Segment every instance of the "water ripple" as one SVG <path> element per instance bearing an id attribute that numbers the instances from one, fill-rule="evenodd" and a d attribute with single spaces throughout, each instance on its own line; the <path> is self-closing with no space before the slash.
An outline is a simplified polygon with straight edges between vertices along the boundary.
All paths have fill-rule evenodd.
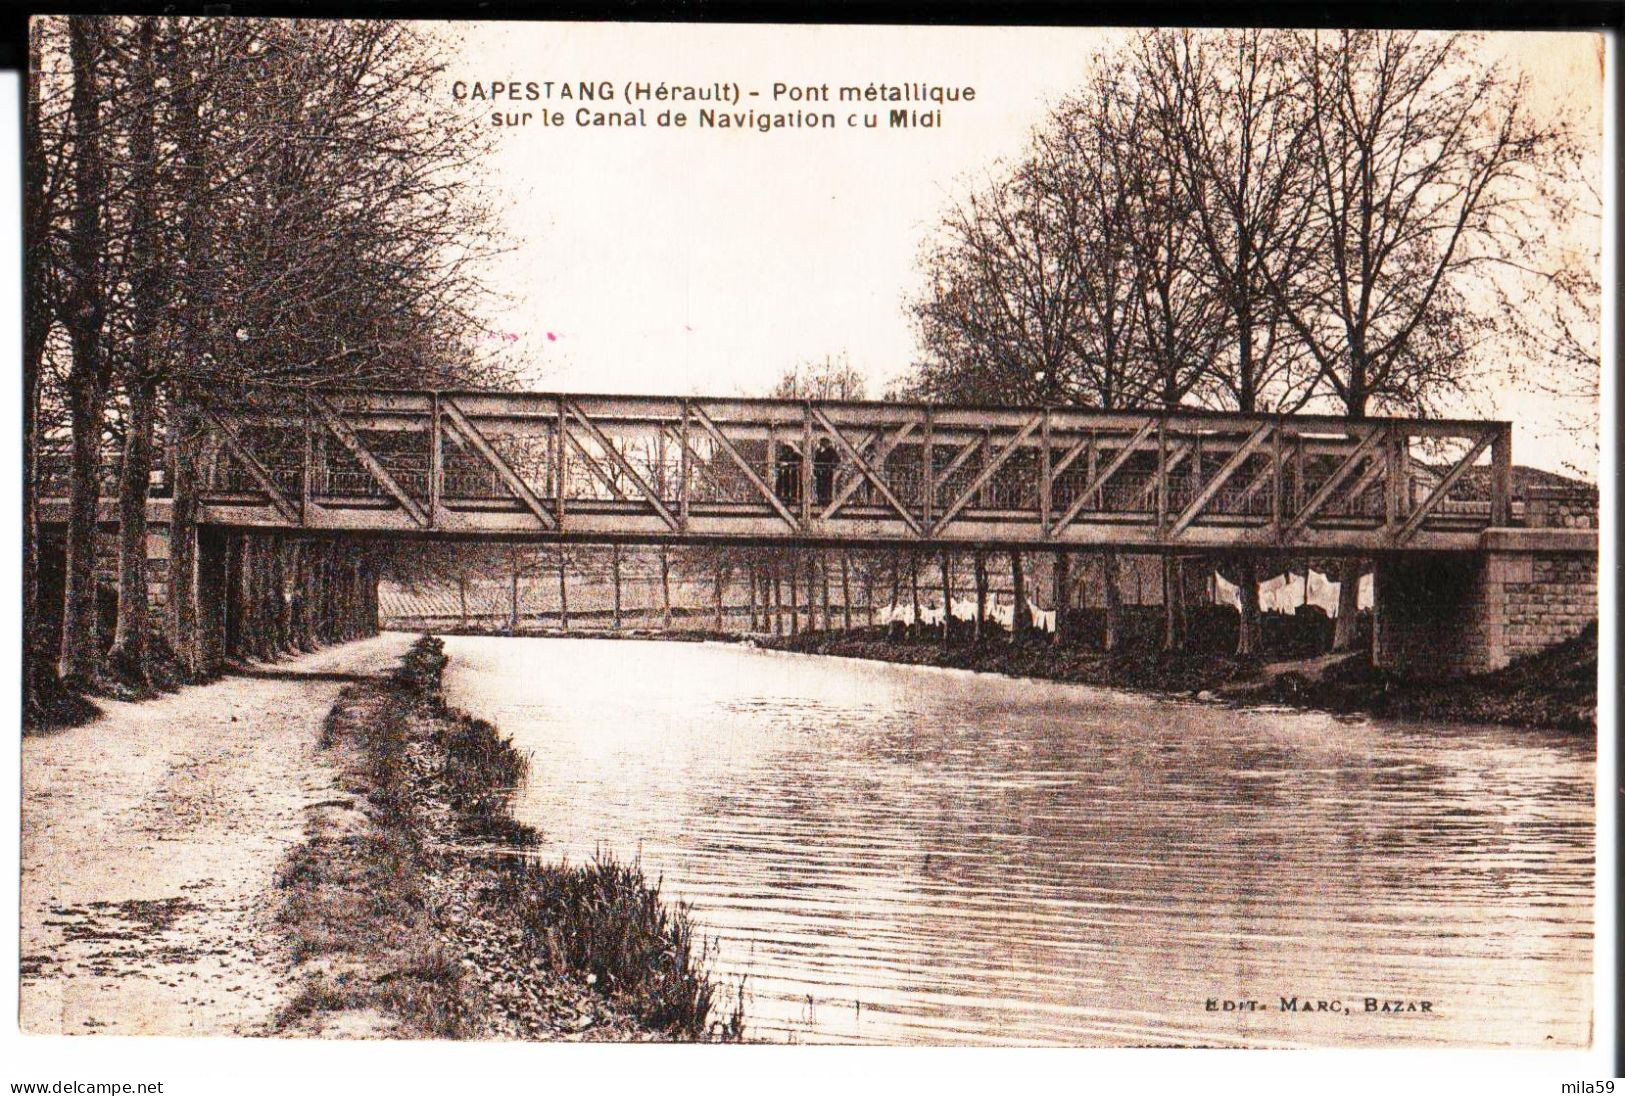
<path id="1" fill-rule="evenodd" d="M 455 638 L 448 690 L 456 702 L 494 720 L 532 755 L 532 774 L 515 810 L 544 833 L 544 853 L 581 861 L 601 847 L 640 859 L 719 941 L 718 973 L 748 976 L 747 1015 L 755 1038 L 886 1043 L 1289 1046 L 1362 1044 L 1583 1045 L 1589 1040 L 1594 810 L 1591 742 L 1510 728 L 1402 725 L 1279 710 L 1236 710 L 981 675 L 659 642 Z M 1366 1014 L 1365 998 L 1429 1001 L 1428 1013 Z M 1341 1001 L 1347 1011 L 1282 1012 L 1282 999 Z M 1258 1012 L 1208 1011 L 1207 999 L 1259 999 Z"/>

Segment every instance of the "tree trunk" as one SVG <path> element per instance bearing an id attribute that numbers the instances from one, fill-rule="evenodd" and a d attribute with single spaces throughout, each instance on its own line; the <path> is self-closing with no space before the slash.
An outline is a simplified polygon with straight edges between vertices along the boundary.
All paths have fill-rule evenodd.
<path id="1" fill-rule="evenodd" d="M 919 636 L 921 628 L 921 608 L 918 575 L 918 555 L 911 549 L 909 555 L 909 573 L 912 615 L 910 626 L 911 635 Z"/>
<path id="2" fill-rule="evenodd" d="M 305 650 L 314 650 L 321 644 L 322 584 L 323 558 L 321 541 L 307 542 L 303 555 L 303 583 L 305 600 L 303 618 Z"/>
<path id="3" fill-rule="evenodd" d="M 510 604 L 509 627 L 510 634 L 518 635 L 520 622 L 519 589 L 520 577 L 517 559 L 511 561 L 510 576 Z"/>
<path id="4" fill-rule="evenodd" d="M 257 556 L 260 615 L 259 640 L 257 647 L 258 658 L 263 661 L 270 661 L 277 654 L 281 596 L 277 539 L 273 535 L 260 538 Z M 354 632 L 347 638 L 353 638 Z"/>
<path id="5" fill-rule="evenodd" d="M 243 538 L 241 534 L 230 534 L 226 542 L 226 578 L 225 593 L 226 609 L 225 654 L 228 659 L 240 658 L 242 638 L 245 628 L 242 602 L 240 597 L 241 583 L 241 555 Z"/>
<path id="6" fill-rule="evenodd" d="M 771 587 L 773 632 L 776 636 L 785 635 L 783 593 L 780 579 L 778 558 L 774 557 L 769 564 Z"/>
<path id="7" fill-rule="evenodd" d="M 151 465 L 155 385 L 149 378 L 134 378 L 129 387 L 123 455 L 119 485 L 118 598 L 116 626 L 109 661 L 116 674 L 140 684 L 148 683 L 147 644 L 149 609 L 147 592 L 146 503 Z"/>
<path id="8" fill-rule="evenodd" d="M 285 559 L 284 568 L 287 577 L 289 629 L 286 639 L 286 651 L 291 654 L 297 654 L 309 649 L 305 645 L 304 622 L 305 603 L 304 598 L 306 578 L 304 564 L 303 541 L 290 539 L 284 542 Z"/>
<path id="9" fill-rule="evenodd" d="M 237 657 L 245 662 L 254 660 L 256 638 L 260 625 L 258 618 L 254 570 L 254 534 L 245 533 L 238 538 L 236 581 L 234 595 L 240 608 L 239 617 L 241 624 L 238 632 Z"/>
<path id="10" fill-rule="evenodd" d="M 719 567 L 714 573 L 715 619 L 715 630 L 719 633 L 723 631 L 725 626 L 724 617 L 724 602 L 726 577 Z"/>
<path id="11" fill-rule="evenodd" d="M 1162 581 L 1164 616 L 1163 650 L 1171 651 L 1182 649 L 1184 645 L 1185 626 L 1183 565 L 1170 553 L 1164 553 L 1162 560 Z"/>
<path id="12" fill-rule="evenodd" d="M 1256 561 L 1250 556 L 1238 560 L 1238 578 L 1239 622 L 1236 655 L 1243 658 L 1251 657 L 1259 653 L 1261 649 L 1259 630 L 1259 598 Z"/>
<path id="13" fill-rule="evenodd" d="M 335 613 L 338 631 L 337 638 L 340 642 L 347 642 L 354 638 L 353 597 L 355 581 L 353 560 L 346 550 L 338 557 L 335 574 Z"/>
<path id="14" fill-rule="evenodd" d="M 459 624 L 461 628 L 466 630 L 468 623 L 467 592 L 467 578 L 465 573 L 459 572 L 457 579 L 457 584 L 459 600 Z"/>
<path id="15" fill-rule="evenodd" d="M 72 457 L 66 549 L 63 625 L 59 674 L 65 680 L 86 686 L 95 676 L 99 655 L 95 562 L 100 461 L 101 389 L 92 377 L 82 374 L 81 369 L 96 368 L 92 362 L 76 366 L 69 382 L 70 419 L 72 426 Z M 81 340 L 74 338 L 76 360 L 99 352 L 80 348 Z"/>
<path id="16" fill-rule="evenodd" d="M 669 576 L 670 572 L 669 561 L 669 548 L 663 544 L 659 549 L 659 569 L 661 593 L 662 623 L 662 630 L 670 630 L 672 625 L 672 613 Z"/>
<path id="17" fill-rule="evenodd" d="M 941 552 L 940 560 L 943 601 L 943 630 L 941 640 L 942 647 L 946 649 L 952 645 L 952 600 L 951 553 L 946 549 Z"/>
<path id="18" fill-rule="evenodd" d="M 1121 599 L 1119 587 L 1118 558 L 1115 550 L 1108 550 L 1102 553 L 1101 561 L 1105 599 L 1105 624 L 1103 642 L 1103 649 L 1109 652 L 1117 649 L 1120 639 L 1120 621 Z"/>
<path id="19" fill-rule="evenodd" d="M 158 195 L 155 144 L 155 74 L 152 67 L 157 20 L 139 21 L 133 90 L 135 102 L 130 143 L 133 209 L 130 229 L 135 270 L 132 276 L 130 335 L 132 362 L 126 379 L 127 401 L 123 458 L 119 487 L 119 593 L 116 625 L 110 661 L 115 671 L 143 685 L 149 680 L 147 660 L 149 617 L 146 577 L 146 504 L 152 460 L 153 423 L 159 365 L 156 332 L 161 307 L 159 273 L 163 257 L 156 232 Z"/>
<path id="20" fill-rule="evenodd" d="M 377 559 L 370 550 L 363 556 L 361 572 L 364 611 L 363 616 L 364 633 L 368 636 L 377 636 L 380 632 L 380 609 L 378 593 L 378 576 L 379 568 Z"/>
<path id="21" fill-rule="evenodd" d="M 188 367 L 194 368 L 211 354 L 214 299 L 208 275 L 211 248 L 208 149 L 201 120 L 199 84 L 191 70 L 189 52 L 178 43 L 169 51 L 168 78 L 176 93 L 172 117 L 176 150 L 183 159 L 178 174 L 181 211 L 179 228 L 186 254 L 185 284 L 179 287 L 186 304 L 180 314 L 183 353 Z M 196 570 L 198 464 L 201 451 L 201 425 L 194 383 L 185 376 L 171 377 L 170 442 L 172 505 L 170 540 L 170 612 L 173 645 L 187 677 L 198 678 L 205 670 L 198 614 Z"/>
<path id="22" fill-rule="evenodd" d="M 314 651 L 318 646 L 316 627 L 316 613 L 319 607 L 317 598 L 319 567 L 318 545 L 307 540 L 301 545 L 300 562 L 300 586 L 302 601 L 302 611 L 300 620 L 301 634 L 301 649 L 307 652 Z"/>
<path id="23" fill-rule="evenodd" d="M 60 676 L 82 685 L 94 679 L 100 656 L 97 620 L 95 558 L 103 400 L 108 366 L 102 351 L 106 287 L 102 284 L 105 243 L 101 210 L 106 190 L 106 172 L 103 158 L 98 75 L 102 49 L 100 23 L 92 17 L 74 16 L 69 19 L 69 46 L 73 83 L 70 107 L 74 137 L 74 202 L 67 245 L 71 288 L 64 319 L 68 332 L 71 356 L 66 387 L 72 437 L 72 456 L 60 662 Z"/>
<path id="24" fill-rule="evenodd" d="M 198 465 L 201 436 L 201 428 L 189 387 L 177 385 L 172 388 L 170 415 L 170 479 L 172 487 L 169 574 L 169 599 L 171 639 L 178 661 L 189 679 L 199 678 L 205 670 L 199 627 L 196 575 Z"/>
<path id="25" fill-rule="evenodd" d="M 289 540 L 278 536 L 272 543 L 273 574 L 275 585 L 274 607 L 277 613 L 275 639 L 276 655 L 291 653 L 294 649 L 293 630 L 293 609 L 289 580 L 290 576 L 291 546 Z"/>
<path id="26" fill-rule="evenodd" d="M 842 610 L 843 630 L 848 631 L 852 630 L 852 617 L 850 601 L 851 586 L 850 581 L 850 566 L 848 554 L 844 549 L 841 554 L 840 565 L 842 600 Z"/>
<path id="27" fill-rule="evenodd" d="M 1070 602 L 1071 594 L 1070 571 L 1070 554 L 1064 551 L 1057 551 L 1054 555 L 1052 574 L 1054 621 L 1054 628 L 1052 634 L 1052 642 L 1059 644 L 1070 640 Z"/>
<path id="28" fill-rule="evenodd" d="M 613 595 L 613 627 L 616 632 L 620 632 L 623 626 L 622 619 L 622 584 L 621 561 L 621 548 L 619 544 L 612 545 L 611 564 Z"/>
<path id="29" fill-rule="evenodd" d="M 40 119 L 40 79 L 26 79 L 23 170 L 24 174 L 24 339 L 22 365 L 22 471 L 23 503 L 22 580 L 23 661 L 22 702 L 24 723 L 32 723 L 41 717 L 39 679 L 46 671 L 48 639 L 40 634 L 38 549 L 39 535 L 37 503 L 41 484 L 38 463 L 38 413 L 42 368 L 51 325 L 51 304 L 48 279 L 50 254 L 47 237 L 50 213 L 45 192 L 45 165 Z M 43 21 L 35 20 L 29 24 L 29 57 L 39 57 Z"/>
<path id="30" fill-rule="evenodd" d="M 330 600 L 329 579 L 329 566 L 331 551 L 329 543 L 318 541 L 311 545 L 312 558 L 309 565 L 310 575 L 310 628 L 316 645 L 323 645 L 328 641 L 327 626 L 328 605 Z"/>
<path id="31" fill-rule="evenodd" d="M 979 642 L 985 637 L 988 584 L 985 555 L 978 549 L 973 555 L 973 571 L 976 601 L 974 625 L 974 641 Z"/>
<path id="32" fill-rule="evenodd" d="M 800 630 L 798 613 L 797 594 L 797 587 L 800 568 L 799 563 L 799 550 L 792 550 L 789 580 L 789 629 L 792 636 L 798 635 Z"/>
<path id="33" fill-rule="evenodd" d="M 568 631 L 570 627 L 567 576 L 566 572 L 567 556 L 561 546 L 558 555 L 557 563 L 558 573 L 559 605 L 561 631 Z"/>
<path id="34" fill-rule="evenodd" d="M 829 580 L 827 552 L 821 551 L 814 557 L 810 558 L 809 581 L 812 577 L 811 568 L 814 561 L 816 562 L 816 569 L 822 601 L 822 630 L 827 631 L 832 629 L 831 593 Z"/>
<path id="35" fill-rule="evenodd" d="M 1358 601 L 1359 585 L 1362 569 L 1362 561 L 1355 559 L 1346 559 L 1339 562 L 1338 571 L 1339 591 L 1337 616 L 1334 629 L 1333 650 L 1340 652 L 1354 650 L 1358 636 Z"/>
<path id="36" fill-rule="evenodd" d="M 1010 638 L 1013 642 L 1019 635 L 1032 628 L 1032 617 L 1025 585 L 1024 562 L 1021 551 L 1013 550 L 1009 552 L 1013 603 Z"/>

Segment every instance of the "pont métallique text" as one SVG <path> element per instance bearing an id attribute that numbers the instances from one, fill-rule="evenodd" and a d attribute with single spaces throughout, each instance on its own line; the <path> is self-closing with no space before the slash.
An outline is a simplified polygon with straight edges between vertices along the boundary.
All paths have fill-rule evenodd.
<path id="1" fill-rule="evenodd" d="M 945 128 L 955 109 L 977 102 L 977 87 L 924 81 L 846 83 L 774 81 L 759 88 L 721 79 L 697 84 L 661 80 L 551 79 L 453 79 L 448 93 L 459 106 L 486 110 L 486 123 L 501 128 L 678 129 L 765 133 L 811 130 L 931 130 Z"/>

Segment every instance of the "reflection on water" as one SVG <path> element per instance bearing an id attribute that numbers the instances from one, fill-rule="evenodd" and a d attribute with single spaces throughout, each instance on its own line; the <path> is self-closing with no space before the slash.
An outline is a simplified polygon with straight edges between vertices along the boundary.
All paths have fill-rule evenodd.
<path id="1" fill-rule="evenodd" d="M 544 854 L 585 860 L 599 847 L 637 857 L 720 943 L 719 972 L 746 975 L 752 1037 L 828 1041 L 1105 1045 L 1370 1043 L 1576 1045 L 1590 1040 L 1593 743 L 1575 737 L 1497 728 L 1377 724 L 1310 713 L 1219 708 L 983 675 L 678 643 L 590 640 L 449 638 L 451 700 L 493 720 L 532 754 L 532 773 L 515 809 L 543 832 Z M 1417 1011 L 1365 1013 L 1365 998 L 1417 1002 Z M 1251 1000 L 1268 1008 L 1225 1012 L 1223 1002 Z"/>

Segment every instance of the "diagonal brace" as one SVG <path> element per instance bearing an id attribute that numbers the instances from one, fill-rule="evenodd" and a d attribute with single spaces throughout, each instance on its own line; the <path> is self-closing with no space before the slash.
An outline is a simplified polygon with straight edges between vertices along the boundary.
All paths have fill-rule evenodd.
<path id="1" fill-rule="evenodd" d="M 1399 529 L 1394 538 L 1396 544 L 1403 544 L 1413 536 L 1428 513 L 1437 505 L 1484 451 L 1494 440 L 1494 432 L 1486 432 L 1434 487 L 1422 502 L 1416 506 L 1403 526 Z"/>
<path id="2" fill-rule="evenodd" d="M 451 399 L 441 398 L 440 411 L 449 419 L 455 428 L 497 474 L 508 488 L 527 507 L 543 528 L 554 529 L 557 523 L 533 491 L 493 446 L 478 428 Z"/>
<path id="3" fill-rule="evenodd" d="M 739 468 L 753 486 L 793 530 L 800 530 L 800 524 L 797 519 L 749 462 L 739 452 L 737 447 L 696 401 L 689 407 L 695 419 Z"/>
<path id="4" fill-rule="evenodd" d="M 1117 452 L 1113 458 L 1077 496 L 1067 510 L 1054 524 L 1048 532 L 1049 536 L 1057 535 L 1081 513 L 1090 498 L 1102 489 L 1112 476 L 1116 474 L 1150 435 L 1159 420 L 1155 418 L 1148 418 L 1136 432 Z"/>
<path id="5" fill-rule="evenodd" d="M 1176 444 L 1170 453 L 1163 471 L 1163 475 L 1169 475 L 1194 452 L 1194 444 L 1187 440 Z M 1144 507 L 1153 497 L 1157 490 L 1159 480 L 1154 476 L 1141 489 L 1136 501 L 1139 506 Z"/>
<path id="6" fill-rule="evenodd" d="M 860 470 L 858 474 L 852 475 L 835 495 L 820 515 L 820 520 L 828 520 L 840 509 L 863 482 L 864 477 Z M 915 429 L 916 424 L 912 422 L 904 422 L 893 434 L 881 441 L 874 451 L 873 459 L 875 463 L 883 462 Z M 861 452 L 866 446 L 860 445 L 857 450 Z"/>
<path id="7" fill-rule="evenodd" d="M 1211 502 L 1229 479 L 1241 468 L 1254 452 L 1268 437 L 1274 423 L 1264 423 L 1254 431 L 1217 471 L 1174 522 L 1170 530 L 1170 536 L 1179 536 Z"/>
<path id="8" fill-rule="evenodd" d="M 563 434 L 565 440 L 591 474 L 612 493 L 616 501 L 628 501 L 628 496 L 616 480 L 585 447 L 577 438 L 566 429 Z"/>
<path id="9" fill-rule="evenodd" d="M 296 525 L 301 524 L 300 513 L 280 489 L 269 472 L 236 435 L 224 419 L 211 410 L 205 408 L 202 413 L 219 434 L 228 449 L 267 495 L 273 507 L 285 521 Z"/>
<path id="10" fill-rule="evenodd" d="M 1283 533 L 1290 534 L 1302 528 L 1315 514 L 1319 512 L 1353 471 L 1382 444 L 1387 435 L 1387 428 L 1377 427 L 1371 429 L 1359 444 L 1287 524 Z"/>
<path id="11" fill-rule="evenodd" d="M 938 519 L 932 530 L 934 534 L 944 529 L 1040 427 L 1044 421 L 1041 414 L 1030 419 L 1017 434 L 986 464 Z"/>
<path id="12" fill-rule="evenodd" d="M 604 433 L 581 410 L 577 404 L 572 401 L 566 405 L 570 415 L 585 428 L 606 454 L 632 482 L 663 521 L 673 530 L 680 529 L 680 522 L 667 508 L 654 490 Z"/>
<path id="13" fill-rule="evenodd" d="M 1061 457 L 1052 464 L 1050 474 L 1052 481 L 1064 473 L 1086 449 L 1090 439 L 1086 437 L 1079 439 L 1070 446 Z"/>
<path id="14" fill-rule="evenodd" d="M 831 421 L 822 409 L 811 405 L 812 414 L 851 461 L 859 472 L 873 484 L 876 489 L 916 535 L 921 535 L 921 529 L 913 517 L 897 498 L 883 478 L 870 465 Z"/>
<path id="15" fill-rule="evenodd" d="M 309 393 L 310 405 L 330 432 L 352 453 L 379 485 L 383 487 L 419 526 L 427 528 L 430 524 L 429 518 L 422 506 L 405 491 L 325 398 L 315 393 Z"/>

